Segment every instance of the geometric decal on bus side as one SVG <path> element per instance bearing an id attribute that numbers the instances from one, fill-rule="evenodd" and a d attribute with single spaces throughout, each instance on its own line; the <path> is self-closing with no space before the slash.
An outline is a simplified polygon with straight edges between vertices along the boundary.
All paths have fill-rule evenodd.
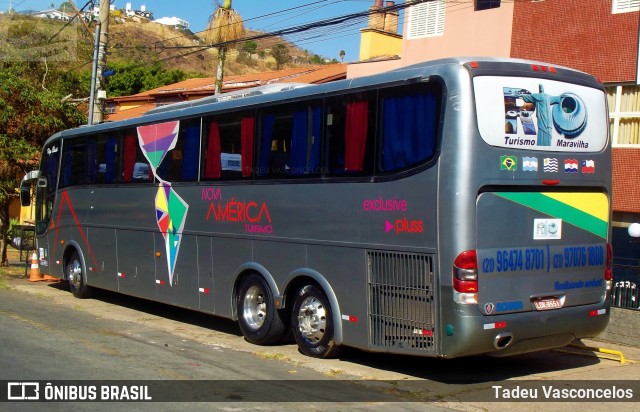
<path id="1" fill-rule="evenodd" d="M 98 265 L 92 249 L 84 232 L 75 211 L 70 199 L 69 198 L 68 192 L 64 191 L 61 196 L 60 202 L 55 229 L 55 237 L 53 247 L 52 256 L 56 256 L 56 252 L 58 241 L 60 222 L 63 210 L 63 206 L 66 202 L 77 229 L 81 236 L 89 254 L 91 257 L 95 266 L 98 267 Z M 53 218 L 52 223 L 50 229 L 53 229 Z"/>
<path id="2" fill-rule="evenodd" d="M 524 192 L 496 192 L 495 195 L 556 218 L 561 219 L 565 222 L 587 231 L 605 239 L 608 237 L 609 221 L 609 204 L 607 196 L 602 193 L 546 193 Z"/>
<path id="3" fill-rule="evenodd" d="M 149 162 L 152 171 L 159 184 L 155 199 L 155 209 L 157 225 L 164 238 L 169 280 L 169 284 L 173 287 L 173 276 L 180 248 L 181 240 L 189 206 L 172 188 L 171 183 L 160 178 L 157 173 L 157 169 L 168 152 L 175 148 L 178 136 L 180 121 L 176 121 L 137 127 L 140 148 Z"/>

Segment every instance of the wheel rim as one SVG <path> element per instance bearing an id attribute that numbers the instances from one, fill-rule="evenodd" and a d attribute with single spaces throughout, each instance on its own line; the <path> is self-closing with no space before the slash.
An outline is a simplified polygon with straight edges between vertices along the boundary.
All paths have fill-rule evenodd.
<path id="1" fill-rule="evenodd" d="M 298 317 L 299 330 L 304 338 L 308 341 L 314 344 L 320 342 L 324 336 L 326 329 L 326 309 L 320 300 L 312 295 L 303 300 L 299 310 Z"/>
<path id="2" fill-rule="evenodd" d="M 243 318 L 247 326 L 254 330 L 261 328 L 266 318 L 266 305 L 264 293 L 261 288 L 255 286 L 251 286 L 244 295 L 243 304 Z"/>
<path id="3" fill-rule="evenodd" d="M 70 284 L 74 289 L 78 289 L 82 283 L 82 271 L 81 266 L 79 261 L 73 260 L 70 265 L 67 273 Z"/>

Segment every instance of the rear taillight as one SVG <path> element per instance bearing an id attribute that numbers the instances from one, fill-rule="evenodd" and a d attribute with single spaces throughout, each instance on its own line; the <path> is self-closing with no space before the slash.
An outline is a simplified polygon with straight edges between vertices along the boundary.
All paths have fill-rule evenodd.
<path id="1" fill-rule="evenodd" d="M 478 281 L 478 273 L 477 256 L 475 250 L 470 250 L 460 253 L 456 258 L 453 265 L 453 277 L 454 299 L 456 302 L 466 304 L 477 303 Z"/>
<path id="2" fill-rule="evenodd" d="M 612 272 L 613 264 L 613 248 L 611 243 L 607 243 L 607 254 L 605 267 L 604 274 L 604 278 L 606 285 L 607 290 L 611 290 L 613 281 L 613 270 Z"/>

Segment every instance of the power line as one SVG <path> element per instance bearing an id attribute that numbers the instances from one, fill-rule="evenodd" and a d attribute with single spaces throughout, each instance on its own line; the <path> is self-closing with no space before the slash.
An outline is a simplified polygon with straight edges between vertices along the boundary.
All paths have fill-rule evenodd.
<path id="1" fill-rule="evenodd" d="M 215 47 L 222 47 L 249 41 L 263 39 L 271 37 L 283 37 L 288 35 L 300 33 L 316 29 L 339 25 L 352 20 L 368 18 L 370 14 L 375 13 L 402 10 L 411 6 L 433 0 L 415 0 L 376 10 L 373 12 L 369 10 L 330 18 L 300 25 L 269 32 L 244 37 L 234 40 L 206 45 L 172 46 L 163 46 L 162 43 L 167 40 L 160 41 L 155 43 L 155 49 L 167 50 L 174 49 L 195 49 L 202 50 Z"/>

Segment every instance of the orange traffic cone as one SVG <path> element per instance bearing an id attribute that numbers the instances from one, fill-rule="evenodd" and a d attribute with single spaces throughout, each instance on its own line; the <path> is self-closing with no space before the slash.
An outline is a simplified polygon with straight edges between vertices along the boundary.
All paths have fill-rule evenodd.
<path id="1" fill-rule="evenodd" d="M 31 257 L 31 266 L 29 280 L 31 282 L 36 282 L 44 280 L 41 274 L 40 273 L 38 262 L 38 258 L 36 252 L 34 251 Z"/>
<path id="2" fill-rule="evenodd" d="M 43 275 L 43 281 L 54 282 L 59 282 L 60 280 L 60 279 L 47 274 Z"/>

